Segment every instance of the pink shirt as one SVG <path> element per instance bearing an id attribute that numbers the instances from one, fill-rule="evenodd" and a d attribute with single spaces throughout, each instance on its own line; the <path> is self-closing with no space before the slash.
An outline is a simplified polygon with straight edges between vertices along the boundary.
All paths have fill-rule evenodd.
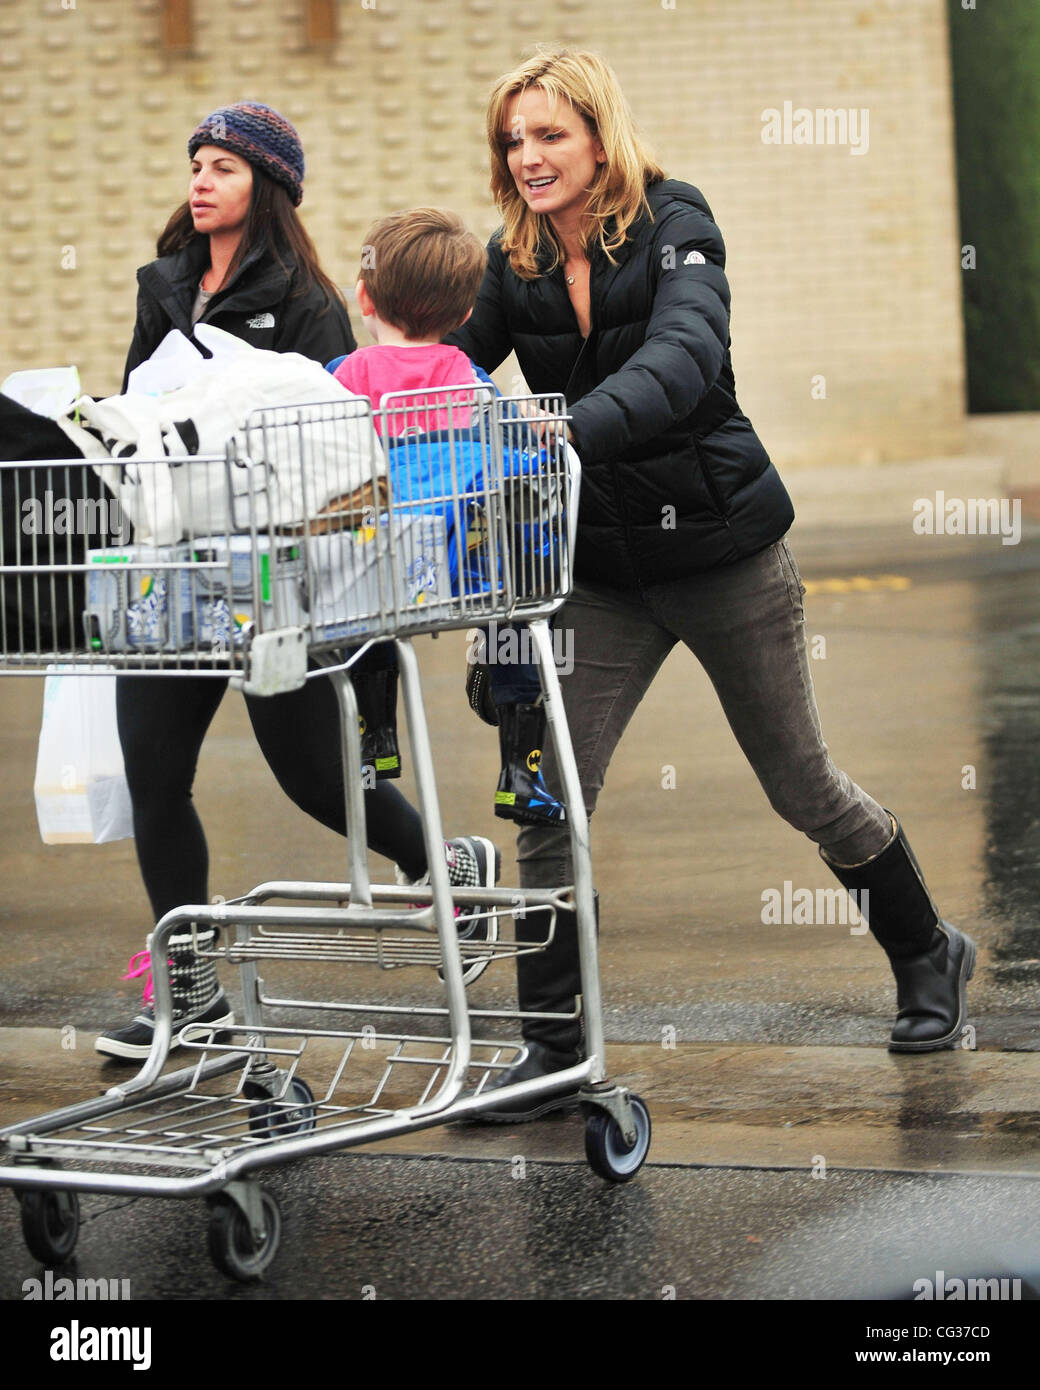
<path id="1" fill-rule="evenodd" d="M 352 393 L 369 397 L 375 412 L 387 393 L 405 391 L 419 395 L 434 388 L 454 386 L 471 387 L 478 383 L 470 359 L 458 348 L 437 344 L 409 347 L 376 344 L 356 350 L 341 363 L 333 375 Z M 404 410 L 411 402 L 397 401 L 390 403 L 394 411 L 391 420 L 394 433 L 399 436 L 409 430 L 425 432 L 448 428 L 450 422 L 457 429 L 468 428 L 472 413 L 471 404 L 453 409 L 427 409 L 421 401 L 415 401 L 415 410 Z M 374 416 L 376 429 L 381 433 L 381 423 L 378 414 Z"/>

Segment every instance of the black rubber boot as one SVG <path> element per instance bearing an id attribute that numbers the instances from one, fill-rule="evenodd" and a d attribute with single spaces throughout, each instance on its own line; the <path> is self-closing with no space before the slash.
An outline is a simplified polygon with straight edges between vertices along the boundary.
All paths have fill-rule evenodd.
<path id="1" fill-rule="evenodd" d="M 517 957 L 518 999 L 521 1011 L 573 1015 L 580 1007 L 581 976 L 576 912 L 558 910 L 553 940 L 546 949 Z M 543 1076 L 577 1065 L 584 1055 L 584 1032 L 581 1014 L 576 1017 L 522 1020 L 521 1029 L 528 1055 L 487 1084 L 482 1095 L 517 1082 Z M 527 1122 L 557 1111 L 574 1112 L 578 1106 L 577 1086 L 562 1094 L 508 1103 L 507 1108 L 497 1108 L 471 1116 L 476 1121 L 502 1124 Z M 517 919 L 516 936 L 519 941 L 545 941 L 546 921 L 544 913 L 532 913 L 530 919 Z"/>
<path id="2" fill-rule="evenodd" d="M 540 701 L 535 704 L 503 704 L 498 706 L 501 771 L 495 798 L 495 815 L 521 824 L 544 825 L 559 825 L 566 821 L 565 805 L 553 796 L 541 775 L 540 764 L 546 729 L 545 707 Z"/>
<path id="3" fill-rule="evenodd" d="M 396 715 L 397 703 L 398 673 L 396 666 L 374 669 L 356 668 L 350 673 L 358 704 L 361 738 L 361 755 L 363 768 L 374 768 L 376 780 L 401 778 L 401 763 L 397 739 Z"/>
<path id="4" fill-rule="evenodd" d="M 926 1052 L 958 1045 L 966 1015 L 966 985 L 974 973 L 977 950 L 972 939 L 942 920 L 932 900 L 915 857 L 896 819 L 894 837 L 879 854 L 857 866 L 835 864 L 820 847 L 821 857 L 845 888 L 855 894 L 860 911 L 888 956 L 897 984 L 898 1015 L 888 1047 L 891 1052 Z"/>

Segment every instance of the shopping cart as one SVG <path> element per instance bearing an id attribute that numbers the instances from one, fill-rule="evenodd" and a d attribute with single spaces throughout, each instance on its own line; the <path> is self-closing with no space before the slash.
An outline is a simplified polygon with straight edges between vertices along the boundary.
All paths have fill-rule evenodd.
<path id="1" fill-rule="evenodd" d="M 336 883 L 267 881 L 236 901 L 185 905 L 163 916 L 150 937 L 156 1007 L 154 1041 L 138 1075 L 100 1096 L 0 1130 L 0 1183 L 16 1190 L 28 1249 L 45 1264 L 67 1260 L 78 1240 L 80 1192 L 208 1199 L 210 1253 L 219 1269 L 236 1279 L 257 1279 L 275 1255 L 282 1227 L 278 1203 L 256 1180 L 260 1169 L 472 1116 L 486 1108 L 580 1088 L 588 1162 L 606 1180 L 633 1178 L 649 1151 L 650 1119 L 644 1102 L 606 1077 L 587 822 L 561 699 L 548 622 L 570 589 L 579 486 L 578 462 L 565 442 L 563 397 L 499 398 L 484 387 L 388 397 L 376 415 L 360 400 L 255 412 L 221 457 L 0 464 L 6 522 L 0 547 L 0 675 L 40 675 L 50 664 L 75 662 L 78 669 L 209 675 L 265 696 L 328 678 L 339 702 L 349 848 L 349 880 Z M 550 891 L 501 887 L 451 890 L 413 637 L 493 621 L 526 623 L 563 779 L 574 859 L 574 883 Z M 358 710 L 349 672 L 361 655 L 381 641 L 396 647 L 430 874 L 429 888 L 374 885 L 369 877 Z M 488 1083 L 525 1055 L 523 1043 L 489 1034 L 532 1014 L 467 1006 L 465 971 L 547 948 L 562 910 L 576 911 L 583 987 L 572 1018 L 583 1017 L 587 1059 L 556 1074 L 487 1092 Z M 202 955 L 239 967 L 245 1019 L 235 1026 L 190 1024 L 179 1036 L 191 1064 L 167 1072 L 173 1012 L 168 953 L 175 932 Z M 311 999 L 267 983 L 266 976 L 302 963 L 321 963 L 330 979 L 350 980 L 350 966 L 424 967 L 438 983 L 435 1003 L 422 1007 L 348 997 Z M 26 527 L 23 519 L 57 498 L 96 504 L 109 529 Z M 460 933 L 453 909 L 487 929 Z"/>

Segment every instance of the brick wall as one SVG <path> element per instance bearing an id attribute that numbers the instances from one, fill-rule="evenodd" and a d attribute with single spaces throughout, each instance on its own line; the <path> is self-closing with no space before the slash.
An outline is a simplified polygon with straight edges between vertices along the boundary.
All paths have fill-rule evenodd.
<path id="1" fill-rule="evenodd" d="M 777 460 L 820 463 L 902 458 L 957 449 L 963 422 L 963 359 L 946 20 L 942 0 L 679 0 L 528 0 L 521 5 L 468 0 L 340 0 L 336 46 L 307 50 L 301 4 L 276 0 L 195 0 L 196 46 L 190 57 L 162 50 L 159 0 L 63 0 L 0 0 L 0 257 L 4 310 L 0 327 L 0 376 L 20 367 L 77 362 L 86 391 L 100 396 L 118 388 L 135 312 L 135 269 L 154 254 L 154 238 L 187 186 L 186 136 L 210 109 L 248 96 L 268 102 L 292 118 L 303 138 L 309 168 L 302 213 L 330 274 L 352 285 L 361 236 L 372 215 L 424 201 L 456 207 L 482 235 L 497 223 L 487 196 L 482 121 L 486 89 L 538 41 L 594 46 L 617 68 L 644 134 L 670 173 L 702 187 L 727 238 L 734 297 L 734 355 L 742 403 Z M 792 107 L 869 110 L 869 146 L 862 156 L 841 145 L 764 144 L 762 112 Z"/>

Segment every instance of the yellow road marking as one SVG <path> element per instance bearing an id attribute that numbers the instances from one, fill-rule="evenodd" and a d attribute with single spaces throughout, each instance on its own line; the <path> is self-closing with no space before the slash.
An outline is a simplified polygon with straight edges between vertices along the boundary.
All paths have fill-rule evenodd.
<path id="1" fill-rule="evenodd" d="M 848 578 L 832 578 L 814 581 L 810 580 L 803 581 L 807 595 L 855 592 L 859 593 L 883 590 L 892 591 L 908 590 L 911 586 L 911 581 L 908 577 L 896 575 L 881 575 L 872 577 L 856 576 Z"/>

